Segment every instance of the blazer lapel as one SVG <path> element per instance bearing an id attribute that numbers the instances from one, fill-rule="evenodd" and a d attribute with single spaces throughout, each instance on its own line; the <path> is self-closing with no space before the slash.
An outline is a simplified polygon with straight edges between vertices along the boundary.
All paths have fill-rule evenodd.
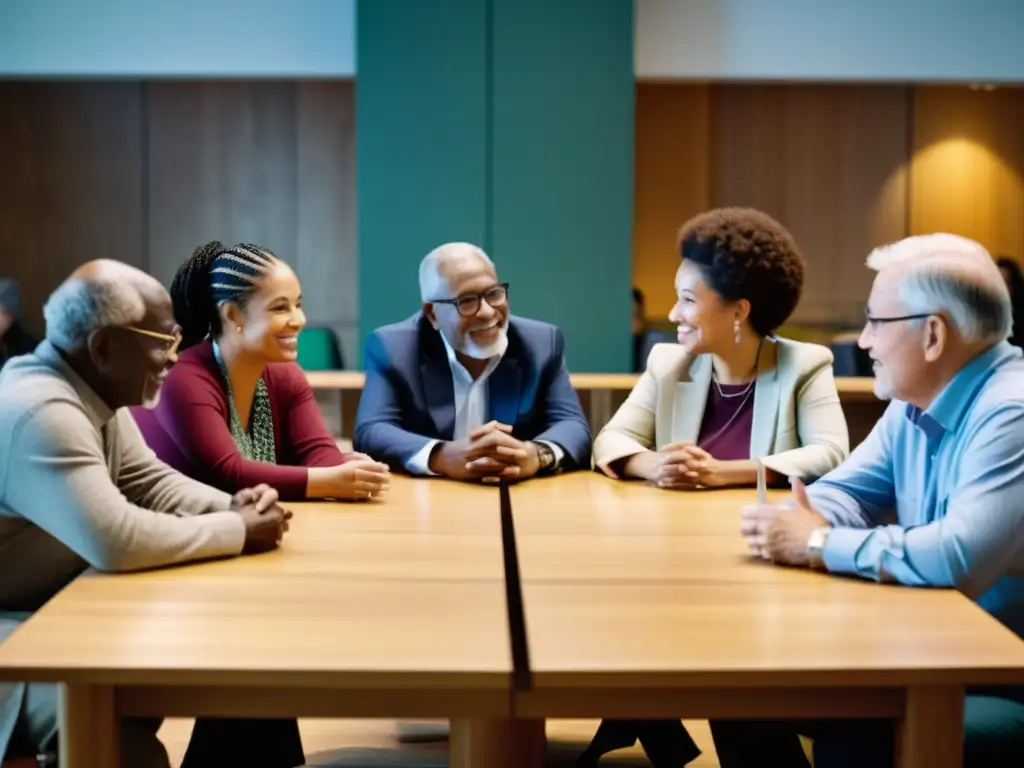
<path id="1" fill-rule="evenodd" d="M 710 355 L 701 355 L 681 365 L 674 388 L 670 385 L 664 389 L 674 394 L 671 406 L 672 420 L 669 442 L 686 441 L 696 442 L 704 415 L 711 378 L 712 367 Z M 659 450 L 663 444 L 656 445 Z"/>
<path id="2" fill-rule="evenodd" d="M 754 396 L 753 414 L 750 445 L 750 458 L 761 458 L 769 455 L 773 452 L 779 409 L 779 386 L 778 382 L 777 345 L 767 337 L 759 361 L 757 378 Z"/>
<path id="3" fill-rule="evenodd" d="M 454 389 L 451 369 L 447 359 L 440 360 L 435 357 L 422 360 L 420 370 L 424 394 L 428 409 L 440 439 L 451 440 L 454 434 L 455 416 Z"/>
<path id="4" fill-rule="evenodd" d="M 506 353 L 487 381 L 489 398 L 490 419 L 514 426 L 518 418 L 522 379 L 522 371 L 518 360 L 510 356 Z"/>

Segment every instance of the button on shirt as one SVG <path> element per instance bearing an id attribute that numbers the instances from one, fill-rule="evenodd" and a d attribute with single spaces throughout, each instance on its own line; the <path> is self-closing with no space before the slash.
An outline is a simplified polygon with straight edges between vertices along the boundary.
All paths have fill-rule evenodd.
<path id="1" fill-rule="evenodd" d="M 898 401 L 892 403 L 868 437 L 846 462 L 807 489 L 815 509 L 834 525 L 822 555 L 829 571 L 909 585 L 955 587 L 1024 638 L 1024 359 L 1020 350 L 1003 341 L 973 359 L 952 380 L 926 410 Z"/>
<path id="2" fill-rule="evenodd" d="M 453 440 L 464 440 L 471 432 L 489 421 L 490 407 L 487 381 L 499 364 L 507 349 L 508 342 L 507 336 L 503 335 L 498 354 L 488 359 L 484 372 L 475 380 L 458 359 L 454 350 L 445 337 L 441 335 L 446 351 L 453 379 L 454 402 L 456 415 L 453 436 Z M 415 475 L 436 475 L 429 468 L 428 464 L 431 453 L 440 440 L 432 440 L 406 462 L 406 470 Z M 556 466 L 562 461 L 564 453 L 560 447 L 548 441 L 541 441 L 550 447 L 555 455 Z"/>

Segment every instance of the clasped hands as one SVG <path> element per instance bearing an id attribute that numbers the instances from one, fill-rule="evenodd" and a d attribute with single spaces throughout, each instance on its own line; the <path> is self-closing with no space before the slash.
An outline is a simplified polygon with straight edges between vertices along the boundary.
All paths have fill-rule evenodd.
<path id="1" fill-rule="evenodd" d="M 432 453 L 429 464 L 430 471 L 458 480 L 476 480 L 485 482 L 514 481 L 523 480 L 533 476 L 539 471 L 540 463 L 536 445 L 518 440 L 512 436 L 512 426 L 495 421 L 491 421 L 469 433 L 468 437 L 462 440 L 441 443 Z"/>
<path id="2" fill-rule="evenodd" d="M 293 514 L 278 505 L 278 492 L 265 483 L 250 488 L 242 490 L 232 496 L 229 509 L 239 514 L 245 526 L 245 538 L 243 552 L 248 554 L 269 551 L 279 546 L 285 532 L 289 531 L 289 522 Z"/>
<path id="3" fill-rule="evenodd" d="M 655 454 L 647 479 L 660 488 L 672 490 L 690 490 L 723 487 L 729 483 L 725 470 L 725 462 L 715 459 L 706 451 L 689 441 L 681 441 L 666 445 Z"/>

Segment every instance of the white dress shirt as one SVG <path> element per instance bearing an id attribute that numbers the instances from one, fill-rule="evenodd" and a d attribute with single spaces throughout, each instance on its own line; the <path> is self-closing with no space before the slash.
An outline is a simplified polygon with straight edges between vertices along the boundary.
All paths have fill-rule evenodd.
<path id="1" fill-rule="evenodd" d="M 445 347 L 453 379 L 453 386 L 455 413 L 453 440 L 457 441 L 467 438 L 469 433 L 487 423 L 490 418 L 489 396 L 487 381 L 500 362 L 507 349 L 507 336 L 502 337 L 498 353 L 489 359 L 483 373 L 475 380 L 458 359 L 454 350 L 442 333 L 441 337 Z M 436 475 L 428 466 L 430 456 L 434 448 L 442 440 L 432 440 L 406 462 L 406 469 L 413 475 Z M 561 463 L 564 453 L 559 445 L 541 440 L 554 451 L 556 465 Z"/>

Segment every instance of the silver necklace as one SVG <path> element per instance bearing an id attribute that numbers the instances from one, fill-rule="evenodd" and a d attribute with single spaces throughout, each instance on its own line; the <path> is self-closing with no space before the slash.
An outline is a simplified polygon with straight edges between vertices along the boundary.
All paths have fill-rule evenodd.
<path id="1" fill-rule="evenodd" d="M 712 369 L 712 381 L 717 390 L 720 397 L 724 399 L 732 399 L 748 395 L 756 380 L 756 375 L 759 362 L 759 358 L 764 339 L 763 336 L 759 343 L 753 366 L 751 373 L 752 378 L 744 389 L 738 392 L 730 394 L 726 394 L 722 389 L 717 377 L 717 373 Z"/>
<path id="2" fill-rule="evenodd" d="M 746 397 L 736 408 L 725 424 L 711 436 L 705 438 L 701 441 L 703 445 L 709 445 L 715 442 L 721 435 L 725 433 L 736 420 L 743 411 L 748 399 L 750 395 L 750 388 L 748 388 Z"/>
<path id="3" fill-rule="evenodd" d="M 745 396 L 748 394 L 754 383 L 754 379 L 751 379 L 743 390 L 730 394 L 726 394 L 722 389 L 716 374 L 713 373 L 712 380 L 720 397 L 724 399 L 732 399 Z"/>

